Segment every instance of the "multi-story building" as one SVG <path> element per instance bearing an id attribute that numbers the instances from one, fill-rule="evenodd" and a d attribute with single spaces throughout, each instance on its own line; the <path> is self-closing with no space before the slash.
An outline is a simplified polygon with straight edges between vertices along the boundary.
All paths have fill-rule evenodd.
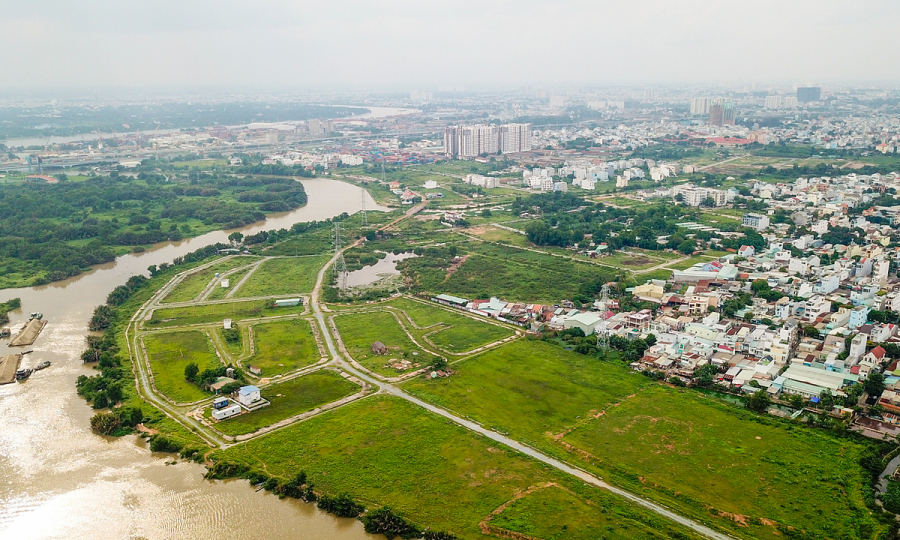
<path id="1" fill-rule="evenodd" d="M 513 153 L 531 151 L 531 145 L 532 135 L 531 124 L 522 124 L 512 123 L 499 126 L 499 139 L 498 144 L 500 153 Z"/>
<path id="2" fill-rule="evenodd" d="M 782 96 L 776 95 L 772 95 L 770 96 L 766 96 L 765 101 L 765 108 L 770 109 L 777 109 L 783 107 L 783 101 Z"/>
<path id="3" fill-rule="evenodd" d="M 712 99 L 707 97 L 701 97 L 697 98 L 692 98 L 690 105 L 690 113 L 693 115 L 705 115 L 709 114 L 711 105 Z"/>
<path id="4" fill-rule="evenodd" d="M 489 124 L 471 126 L 452 126 L 445 128 L 444 139 L 444 149 L 446 156 L 464 159 L 476 157 L 483 154 L 511 153 L 531 150 L 531 124 L 507 124 L 500 126 Z"/>
<path id="5" fill-rule="evenodd" d="M 797 100 L 802 103 L 820 101 L 821 97 L 821 87 L 797 87 Z"/>
<path id="6" fill-rule="evenodd" d="M 748 213 L 743 216 L 742 221 L 742 226 L 749 227 L 759 230 L 763 230 L 769 227 L 769 218 L 764 215 L 752 213 Z"/>
<path id="7" fill-rule="evenodd" d="M 716 126 L 735 125 L 736 114 L 733 102 L 718 100 L 710 105 L 710 109 L 709 126 Z"/>

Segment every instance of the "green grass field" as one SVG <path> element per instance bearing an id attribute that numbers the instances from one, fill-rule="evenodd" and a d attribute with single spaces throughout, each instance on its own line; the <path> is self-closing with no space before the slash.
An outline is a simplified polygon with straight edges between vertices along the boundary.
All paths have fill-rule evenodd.
<path id="1" fill-rule="evenodd" d="M 243 462 L 270 475 L 288 478 L 303 469 L 319 491 L 331 494 L 346 492 L 369 507 L 389 505 L 417 524 L 451 532 L 464 539 L 484 538 L 477 524 L 520 491 L 541 483 L 558 482 L 606 513 L 594 518 L 600 523 L 609 523 L 617 530 L 630 532 L 634 538 L 645 538 L 657 531 L 662 539 L 680 533 L 685 540 L 699 538 L 691 532 L 596 488 L 591 488 L 413 405 L 392 397 L 368 398 L 264 436 L 216 453 L 214 459 Z M 537 524 L 554 519 L 549 514 L 531 517 Z"/>
<path id="2" fill-rule="evenodd" d="M 399 299 L 389 303 L 404 311 L 417 326 L 428 329 L 423 331 L 411 330 L 415 335 L 427 334 L 427 339 L 446 352 L 457 353 L 463 353 L 508 337 L 514 334 L 511 329 L 475 319 L 438 306 L 407 299 Z M 439 329 L 433 325 L 442 325 L 444 329 Z"/>
<path id="3" fill-rule="evenodd" d="M 661 539 L 667 537 L 656 531 L 644 530 L 623 524 L 614 514 L 610 514 L 606 508 L 558 486 L 550 486 L 533 492 L 515 501 L 490 521 L 491 526 L 547 540 L 594 540 L 598 539 L 617 540 L 646 539 Z"/>
<path id="4" fill-rule="evenodd" d="M 346 380 L 337 373 L 330 370 L 321 370 L 291 380 L 267 386 L 261 389 L 261 396 L 269 401 L 270 405 L 261 409 L 217 422 L 214 427 L 223 433 L 230 435 L 239 435 L 253 432 L 259 429 L 351 395 L 359 391 L 361 386 Z"/>
<path id="5" fill-rule="evenodd" d="M 192 362 L 197 364 L 201 372 L 206 369 L 221 366 L 212 345 L 203 331 L 180 331 L 168 333 L 147 335 L 143 339 L 146 348 L 157 389 L 167 397 L 178 402 L 192 402 L 211 395 L 184 379 L 184 368 Z"/>
<path id="6" fill-rule="evenodd" d="M 423 399 L 476 419 L 521 441 L 534 444 L 545 438 L 547 433 L 553 432 L 611 404 L 637 391 L 648 383 L 646 378 L 623 369 L 618 365 L 568 351 L 556 345 L 534 340 L 517 340 L 454 364 L 455 376 L 432 380 L 416 378 L 403 384 L 405 390 Z"/>
<path id="7" fill-rule="evenodd" d="M 838 439 L 825 432 L 789 425 L 782 421 L 760 422 L 750 413 L 716 401 L 694 392 L 680 392 L 663 386 L 653 386 L 622 402 L 620 406 L 607 408 L 604 416 L 590 419 L 564 437 L 562 441 L 588 453 L 586 460 L 596 463 L 596 470 L 605 471 L 604 476 L 623 483 L 631 482 L 631 488 L 665 494 L 666 503 L 696 515 L 709 514 L 708 508 L 744 516 L 751 529 L 744 534 L 756 538 L 776 538 L 774 527 L 759 525 L 758 520 L 766 520 L 803 530 L 814 538 L 859 538 L 859 526 L 877 527 L 865 507 L 861 487 L 868 481 L 858 463 L 863 447 L 847 439 Z"/>
<path id="8" fill-rule="evenodd" d="M 185 302 L 190 301 L 197 297 L 214 278 L 216 273 L 221 273 L 234 268 L 251 263 L 255 258 L 251 259 L 240 257 L 233 257 L 200 271 L 185 276 L 183 280 L 170 291 L 163 301 L 166 303 Z"/>
<path id="9" fill-rule="evenodd" d="M 212 290 L 206 299 L 211 300 L 224 299 L 228 293 L 234 289 L 234 288 L 247 273 L 251 270 L 252 266 L 248 266 L 231 274 L 227 278 L 229 281 L 229 287 L 225 288 L 221 287 L 221 279 L 219 282 Z"/>
<path id="10" fill-rule="evenodd" d="M 279 295 L 310 292 L 314 287 L 318 271 L 329 260 L 329 255 L 318 256 L 289 258 L 277 258 L 264 262 L 239 289 L 235 294 L 236 297 L 249 297 Z"/>
<path id="11" fill-rule="evenodd" d="M 206 323 L 217 323 L 226 318 L 231 318 L 236 321 L 251 318 L 302 313 L 305 309 L 303 305 L 292 307 L 274 307 L 270 301 L 261 300 L 239 302 L 172 308 L 159 308 L 155 310 L 151 319 L 145 323 L 149 329 L 155 327 L 159 328 Z"/>
<path id="12" fill-rule="evenodd" d="M 527 239 L 525 235 L 520 234 L 510 231 L 493 227 L 487 227 L 483 233 L 478 235 L 481 238 L 487 241 L 498 242 L 519 247 L 534 247 Z"/>
<path id="13" fill-rule="evenodd" d="M 414 364 L 419 363 L 421 368 L 433 363 L 433 356 L 415 345 L 401 327 L 391 313 L 382 311 L 365 313 L 351 313 L 336 315 L 334 320 L 346 349 L 355 360 L 368 369 L 385 376 L 395 376 L 406 371 L 418 369 L 415 365 L 405 370 L 398 370 L 385 364 L 392 359 L 401 360 L 406 359 Z M 372 344 L 377 341 L 383 342 L 390 351 L 384 355 L 374 354 L 371 349 Z"/>
<path id="14" fill-rule="evenodd" d="M 703 263 L 712 261 L 716 259 L 717 257 L 710 256 L 706 255 L 697 255 L 691 257 L 684 261 L 672 264 L 666 267 L 677 270 L 685 270 L 698 263 L 704 262 Z"/>
<path id="15" fill-rule="evenodd" d="M 852 531 L 857 518 L 870 530 L 877 529 L 863 503 L 862 490 L 866 478 L 858 464 L 861 445 L 779 420 L 765 418 L 691 391 L 680 391 L 659 385 L 619 365 L 572 353 L 543 342 L 517 341 L 455 364 L 455 376 L 437 380 L 415 379 L 403 384 L 404 390 L 588 470 L 613 483 L 668 506 L 689 517 L 718 526 L 746 538 L 775 538 L 776 528 L 758 523 L 762 519 L 810 531 L 815 538 L 860 538 Z M 747 516 L 748 528 L 739 525 L 719 511 Z"/>
<path id="16" fill-rule="evenodd" d="M 302 319 L 291 320 L 252 325 L 254 337 L 255 355 L 243 362 L 245 366 L 251 365 L 261 368 L 263 378 L 281 374 L 314 364 L 320 360 L 320 354 L 309 321 Z"/>

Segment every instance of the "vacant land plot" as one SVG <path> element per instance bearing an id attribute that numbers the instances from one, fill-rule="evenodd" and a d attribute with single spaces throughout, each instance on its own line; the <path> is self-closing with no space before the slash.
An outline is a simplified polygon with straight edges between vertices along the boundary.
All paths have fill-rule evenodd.
<path id="1" fill-rule="evenodd" d="M 488 241 L 498 242 L 520 247 L 534 247 L 527 239 L 525 235 L 506 230 L 488 226 L 489 227 L 484 228 L 484 232 L 478 235 L 481 238 Z"/>
<path id="2" fill-rule="evenodd" d="M 747 538 L 774 538 L 778 523 L 805 530 L 816 538 L 860 538 L 851 529 L 855 520 L 868 515 L 861 496 L 865 479 L 858 463 L 861 447 L 851 441 L 773 419 L 763 418 L 692 391 L 679 391 L 653 383 L 619 365 L 568 352 L 543 342 L 517 341 L 453 365 L 457 374 L 446 379 L 428 380 L 418 378 L 402 385 L 407 391 L 563 459 L 574 462 L 609 481 L 677 509 L 681 513 Z M 864 528 L 879 528 L 866 516 Z"/>
<path id="3" fill-rule="evenodd" d="M 156 386 L 159 391 L 172 400 L 180 402 L 192 402 L 206 397 L 210 395 L 185 379 L 184 372 L 186 366 L 191 363 L 196 363 L 201 371 L 222 366 L 204 331 L 179 331 L 168 333 L 147 335 L 143 338 Z"/>
<path id="4" fill-rule="evenodd" d="M 696 264 L 700 263 L 704 263 L 716 260 L 716 257 L 704 255 L 699 255 L 690 257 L 686 260 L 666 266 L 669 268 L 677 270 L 683 270 L 687 269 Z"/>
<path id="5" fill-rule="evenodd" d="M 418 334 L 427 334 L 427 338 L 438 347 L 448 352 L 457 353 L 465 352 L 511 336 L 515 333 L 511 329 L 475 319 L 437 306 L 407 299 L 390 302 L 404 311 L 415 324 L 421 328 L 431 327 L 423 332 L 414 332 Z M 432 327 L 440 324 L 445 328 Z"/>
<path id="6" fill-rule="evenodd" d="M 295 319 L 284 321 L 272 322 L 253 325 L 255 353 L 253 357 L 244 361 L 244 365 L 251 365 L 261 368 L 263 377 L 268 377 L 289 372 L 315 363 L 320 360 L 320 354 L 310 326 L 310 322 L 304 319 Z"/>
<path id="7" fill-rule="evenodd" d="M 262 300 L 170 308 L 160 308 L 155 310 L 151 319 L 145 323 L 149 327 L 168 327 L 195 324 L 220 322 L 225 318 L 231 318 L 236 321 L 246 319 L 270 316 L 295 314 L 304 312 L 304 306 L 284 307 L 274 307 L 271 301 Z"/>
<path id="8" fill-rule="evenodd" d="M 482 538 L 478 523 L 496 509 L 530 486 L 556 481 L 604 510 L 615 529 L 632 531 L 635 538 L 657 530 L 663 538 L 682 533 L 687 540 L 697 538 L 693 533 L 598 489 L 587 487 L 516 453 L 397 398 L 376 397 L 363 400 L 217 453 L 215 459 L 242 462 L 257 470 L 286 479 L 303 469 L 318 490 L 334 495 L 345 491 L 371 508 L 389 504 L 413 522 L 440 530 L 449 530 L 464 538 Z"/>
<path id="9" fill-rule="evenodd" d="M 346 380 L 337 373 L 330 370 L 322 370 L 284 382 L 267 386 L 261 390 L 261 396 L 272 404 L 261 409 L 221 421 L 215 424 L 216 429 L 228 435 L 239 435 L 249 433 L 351 395 L 359 391 L 361 386 Z"/>
<path id="10" fill-rule="evenodd" d="M 748 524 L 747 537 L 762 538 L 777 536 L 773 525 L 760 525 L 760 520 L 803 530 L 813 538 L 850 538 L 869 537 L 877 528 L 863 502 L 863 485 L 868 481 L 858 463 L 863 447 L 849 440 L 835 438 L 824 432 L 788 425 L 782 421 L 762 422 L 749 412 L 738 410 L 694 392 L 679 392 L 663 386 L 653 386 L 584 423 L 563 438 L 562 442 L 588 454 L 580 454 L 609 478 L 621 483 L 631 483 L 631 489 L 654 492 L 655 497 L 665 494 L 666 503 L 698 516 L 715 512 L 741 515 L 739 520 Z"/>
<path id="11" fill-rule="evenodd" d="M 314 287 L 318 272 L 327 261 L 329 256 L 322 256 L 279 258 L 268 260 L 261 265 L 240 288 L 235 294 L 236 297 L 250 297 L 280 295 L 310 292 Z"/>
<path id="12" fill-rule="evenodd" d="M 227 294 L 235 288 L 240 281 L 254 266 L 250 265 L 233 273 L 222 279 L 229 279 L 229 287 L 221 287 L 221 278 L 206 298 L 208 300 L 215 300 L 225 298 Z"/>
<path id="13" fill-rule="evenodd" d="M 215 275 L 240 266 L 248 264 L 256 259 L 249 260 L 241 257 L 232 257 L 203 270 L 185 276 L 183 280 L 170 291 L 163 301 L 167 303 L 184 302 L 190 301 L 197 297 L 204 289 L 215 277 Z"/>
<path id="14" fill-rule="evenodd" d="M 657 531 L 636 529 L 627 527 L 623 528 L 617 516 L 592 500 L 586 499 L 568 490 L 553 485 L 535 491 L 513 502 L 488 522 L 494 527 L 527 535 L 545 540 L 590 540 L 603 539 L 612 540 L 651 539 L 667 538 Z"/>
<path id="15" fill-rule="evenodd" d="M 455 376 L 433 380 L 417 378 L 404 384 L 404 389 L 420 397 L 509 433 L 518 440 L 532 444 L 564 426 L 571 425 L 591 413 L 599 411 L 648 384 L 647 379 L 637 374 L 632 374 L 618 365 L 575 353 L 545 342 L 532 340 L 518 340 L 454 364 Z"/>
<path id="16" fill-rule="evenodd" d="M 355 360 L 367 368 L 382 375 L 393 376 L 431 364 L 435 358 L 414 344 L 391 313 L 383 311 L 379 312 L 339 314 L 334 320 L 346 349 Z M 382 342 L 388 349 L 386 354 L 374 354 L 371 346 L 376 342 Z M 409 367 L 398 369 L 390 365 L 404 360 L 410 363 Z"/>

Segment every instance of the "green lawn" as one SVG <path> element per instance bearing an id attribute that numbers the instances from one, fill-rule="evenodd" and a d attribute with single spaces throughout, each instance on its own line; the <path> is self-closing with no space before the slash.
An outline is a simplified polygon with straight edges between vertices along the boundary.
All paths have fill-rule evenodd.
<path id="1" fill-rule="evenodd" d="M 261 368 L 263 378 L 281 374 L 314 364 L 320 360 L 320 354 L 310 326 L 310 322 L 304 319 L 294 319 L 289 320 L 252 325 L 254 337 L 255 352 L 254 356 L 243 362 L 245 366 L 251 365 Z"/>
<path id="2" fill-rule="evenodd" d="M 179 402 L 192 402 L 211 395 L 185 380 L 184 373 L 185 367 L 192 362 L 197 364 L 201 372 L 206 369 L 221 366 L 212 345 L 203 331 L 179 331 L 168 333 L 147 335 L 143 337 L 157 389 L 172 400 Z"/>
<path id="3" fill-rule="evenodd" d="M 477 524 L 520 491 L 534 485 L 550 482 L 558 482 L 606 514 L 594 517 L 598 523 L 609 523 L 617 530 L 634 538 L 645 538 L 657 531 L 662 539 L 681 533 L 685 539 L 696 539 L 696 535 L 602 490 L 589 487 L 549 468 L 400 399 L 385 396 L 368 398 L 264 436 L 216 453 L 213 459 L 244 462 L 255 469 L 286 479 L 303 469 L 319 491 L 334 495 L 345 492 L 370 507 L 389 505 L 420 526 L 450 531 L 464 539 L 483 538 Z M 553 516 L 544 514 L 532 517 L 536 523 L 544 523 Z"/>
<path id="4" fill-rule="evenodd" d="M 854 519 L 877 530 L 861 499 L 865 476 L 858 463 L 862 447 L 851 440 L 757 415 L 691 391 L 680 391 L 653 383 L 620 365 L 572 353 L 544 342 L 521 340 L 454 364 L 455 376 L 431 381 L 420 377 L 403 384 L 404 390 L 586 469 L 611 482 L 666 505 L 683 514 L 746 538 L 775 538 L 775 528 L 758 524 L 758 519 L 770 520 L 808 531 L 816 538 L 860 538 L 852 532 Z M 747 530 L 718 512 L 738 513 L 753 522 Z"/>
<path id="5" fill-rule="evenodd" d="M 322 256 L 278 258 L 266 261 L 251 276 L 235 294 L 236 297 L 249 297 L 279 295 L 310 292 L 314 288 L 318 272 L 329 259 L 329 255 Z"/>
<path id="6" fill-rule="evenodd" d="M 488 226 L 483 234 L 477 235 L 481 238 L 487 241 L 498 242 L 520 247 L 534 247 L 527 239 L 525 235 L 506 230 Z"/>
<path id="7" fill-rule="evenodd" d="M 232 257 L 210 267 L 185 276 L 183 280 L 170 291 L 163 301 L 167 303 L 184 302 L 190 301 L 197 297 L 214 278 L 216 273 L 221 273 L 234 268 L 251 263 L 254 259 L 249 260 L 242 257 Z"/>
<path id="8" fill-rule="evenodd" d="M 321 370 L 295 379 L 267 386 L 261 389 L 261 396 L 270 402 L 270 405 L 261 409 L 217 422 L 214 427 L 223 433 L 230 435 L 239 435 L 251 432 L 351 395 L 359 391 L 360 386 L 345 379 L 332 370 Z"/>
<path id="9" fill-rule="evenodd" d="M 145 323 L 148 328 L 179 326 L 193 324 L 221 322 L 224 318 L 231 318 L 236 321 L 251 318 L 302 313 L 305 309 L 303 305 L 292 307 L 274 307 L 271 301 L 257 300 L 230 303 L 180 307 L 176 308 L 159 308 L 155 310 L 151 319 Z"/>
<path id="10" fill-rule="evenodd" d="M 696 255 L 698 256 L 693 256 L 681 262 L 672 264 L 666 267 L 677 270 L 685 270 L 698 263 L 704 263 L 712 261 L 716 259 L 716 257 L 704 255 Z"/>
<path id="11" fill-rule="evenodd" d="M 412 342 L 391 313 L 385 311 L 364 313 L 351 313 L 336 315 L 334 320 L 343 342 L 351 357 L 371 371 L 387 376 L 393 376 L 429 365 L 433 362 L 433 356 L 424 351 Z M 407 369 L 399 370 L 387 364 L 392 359 L 397 361 L 406 359 L 414 364 Z M 375 341 L 381 341 L 390 351 L 384 355 L 373 354 L 371 347 Z"/>

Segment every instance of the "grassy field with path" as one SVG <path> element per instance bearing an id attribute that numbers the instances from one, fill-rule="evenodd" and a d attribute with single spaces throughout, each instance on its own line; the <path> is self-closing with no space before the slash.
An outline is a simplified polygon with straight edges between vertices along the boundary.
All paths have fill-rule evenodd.
<path id="1" fill-rule="evenodd" d="M 368 398 L 217 453 L 215 459 L 243 462 L 258 470 L 287 479 L 303 469 L 318 490 L 334 495 L 345 491 L 368 506 L 390 505 L 413 522 L 440 530 L 449 530 L 464 539 L 484 538 L 477 524 L 493 511 L 533 485 L 555 482 L 565 486 L 604 516 L 595 516 L 596 522 L 606 522 L 629 538 L 671 538 L 675 534 L 683 534 L 685 539 L 697 539 L 693 533 L 596 488 L 572 481 L 566 476 L 400 399 L 385 396 Z M 546 522 L 554 516 L 538 515 L 531 518 L 536 523 Z"/>
<path id="2" fill-rule="evenodd" d="M 181 282 L 173 288 L 163 300 L 166 303 L 187 302 L 192 300 L 197 297 L 214 278 L 216 273 L 221 273 L 245 265 L 252 263 L 257 258 L 232 257 L 205 269 L 196 272 L 185 276 Z"/>
<path id="3" fill-rule="evenodd" d="M 253 301 L 239 301 L 226 303 L 168 308 L 159 308 L 155 310 L 150 321 L 144 323 L 147 329 L 206 323 L 217 323 L 226 318 L 231 318 L 236 321 L 251 318 L 302 313 L 305 309 L 303 305 L 291 307 L 274 307 L 272 302 L 267 300 L 257 300 Z"/>
<path id="4" fill-rule="evenodd" d="M 758 415 L 693 391 L 679 390 L 653 383 L 623 366 L 570 352 L 546 343 L 520 340 L 455 364 L 456 375 L 438 380 L 415 379 L 404 384 L 404 390 L 573 463 L 635 493 L 660 502 L 691 518 L 724 526 L 744 538 L 777 538 L 779 524 L 809 531 L 816 538 L 864 538 L 853 529 L 878 530 L 863 502 L 864 473 L 857 463 L 863 448 L 851 440 L 837 439 L 830 434 Z"/>
<path id="5" fill-rule="evenodd" d="M 431 364 L 434 357 L 415 345 L 391 313 L 384 311 L 340 314 L 334 320 L 346 349 L 355 360 L 373 372 L 386 376 L 397 376 L 408 370 L 419 369 L 414 366 L 406 370 L 401 371 L 386 365 L 391 359 L 400 360 L 407 360 L 413 363 L 419 363 L 421 367 Z M 371 347 L 375 341 L 382 342 L 388 349 L 388 353 L 383 355 L 373 353 Z"/>

